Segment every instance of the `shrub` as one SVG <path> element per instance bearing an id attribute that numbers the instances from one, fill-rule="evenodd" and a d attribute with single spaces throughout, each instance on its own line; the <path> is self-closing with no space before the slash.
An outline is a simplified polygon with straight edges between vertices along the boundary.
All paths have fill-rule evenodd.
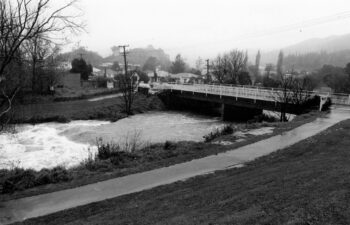
<path id="1" fill-rule="evenodd" d="M 225 125 L 222 129 L 218 129 L 218 128 L 214 131 L 204 136 L 203 135 L 204 141 L 205 142 L 209 142 L 213 140 L 218 137 L 225 135 L 231 134 L 235 131 L 234 130 L 231 125 Z"/>
<path id="2" fill-rule="evenodd" d="M 128 152 L 120 151 L 119 151 L 110 158 L 111 163 L 116 166 L 120 166 L 124 165 L 129 162 L 133 161 L 139 157 L 136 154 Z"/>
<path id="3" fill-rule="evenodd" d="M 109 159 L 112 164 L 116 166 L 120 166 L 126 163 L 127 162 L 132 161 L 138 158 L 138 157 L 134 152 L 136 151 L 128 151 L 126 150 L 133 149 L 134 146 L 129 144 L 129 145 L 126 144 L 125 150 L 120 148 L 120 146 L 116 144 L 112 143 L 103 143 L 102 139 L 97 140 L 97 145 L 98 151 L 97 156 L 98 160 L 105 160 Z M 95 161 L 91 167 L 93 167 L 93 169 L 96 169 L 94 164 L 96 163 L 96 159 Z"/>
<path id="4" fill-rule="evenodd" d="M 222 129 L 220 133 L 221 135 L 225 135 L 232 134 L 234 130 L 233 130 L 232 126 L 228 125 L 225 125 L 223 129 Z"/>
<path id="5" fill-rule="evenodd" d="M 104 140 L 101 139 L 97 140 L 97 151 L 98 149 L 97 155 L 98 159 L 104 160 L 109 158 L 117 154 L 120 150 L 120 149 L 119 145 L 112 143 L 103 143 L 103 141 Z"/>
<path id="6" fill-rule="evenodd" d="M 12 193 L 18 190 L 22 190 L 31 188 L 37 186 L 53 183 L 65 182 L 71 180 L 72 178 L 71 174 L 63 167 L 58 166 L 52 169 L 43 169 L 40 171 L 36 171 L 29 169 L 16 168 L 9 170 L 2 170 L 0 173 L 1 174 L 0 185 L 1 193 L 5 194 L 6 193 Z"/>
<path id="7" fill-rule="evenodd" d="M 163 149 L 165 150 L 169 150 L 176 149 L 177 146 L 176 143 L 172 142 L 167 140 L 164 144 Z"/>
<path id="8" fill-rule="evenodd" d="M 61 166 L 60 166 L 53 168 L 51 171 L 51 175 L 52 183 L 54 183 L 65 182 L 71 180 L 72 178 L 70 173 L 68 173 L 67 169 Z"/>
<path id="9" fill-rule="evenodd" d="M 261 114 L 256 116 L 252 119 L 247 121 L 247 123 L 253 123 L 270 122 L 278 122 L 279 120 L 279 119 L 271 115 Z"/>
<path id="10" fill-rule="evenodd" d="M 42 169 L 38 174 L 36 178 L 36 185 L 43 185 L 53 183 L 52 181 L 51 174 L 50 170 L 48 169 Z"/>

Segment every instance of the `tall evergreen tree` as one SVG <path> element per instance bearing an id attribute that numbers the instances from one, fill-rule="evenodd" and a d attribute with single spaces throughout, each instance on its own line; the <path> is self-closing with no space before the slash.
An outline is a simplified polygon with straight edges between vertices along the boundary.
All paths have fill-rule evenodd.
<path id="1" fill-rule="evenodd" d="M 261 56 L 260 49 L 257 53 L 255 63 L 255 76 L 258 76 L 259 75 L 259 71 Z"/>
<path id="2" fill-rule="evenodd" d="M 184 72 L 186 68 L 186 64 L 184 60 L 183 59 L 179 53 L 176 57 L 174 62 L 172 63 L 171 72 L 175 74 L 179 73 L 183 73 Z"/>
<path id="3" fill-rule="evenodd" d="M 277 66 L 277 74 L 280 78 L 283 74 L 283 61 L 284 55 L 282 49 L 279 53 L 278 57 Z"/>

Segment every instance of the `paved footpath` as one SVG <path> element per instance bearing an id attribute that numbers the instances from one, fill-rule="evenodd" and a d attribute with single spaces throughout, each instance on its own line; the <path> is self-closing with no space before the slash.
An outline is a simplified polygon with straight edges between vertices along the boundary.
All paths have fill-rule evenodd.
<path id="1" fill-rule="evenodd" d="M 284 148 L 316 134 L 343 120 L 350 118 L 350 111 L 336 109 L 326 118 L 320 118 L 313 122 L 305 124 L 288 132 L 227 152 L 167 167 L 141 173 L 126 176 L 71 189 L 14 200 L 2 203 L 0 203 L 0 224 L 7 224 L 31 218 L 45 215 L 66 209 L 124 195 L 183 180 L 196 176 L 243 165 L 246 162 L 280 149 Z"/>

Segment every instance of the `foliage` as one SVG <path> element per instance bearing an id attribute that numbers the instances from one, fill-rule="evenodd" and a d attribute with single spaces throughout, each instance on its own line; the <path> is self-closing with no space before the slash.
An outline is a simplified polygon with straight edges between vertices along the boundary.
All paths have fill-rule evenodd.
<path id="1" fill-rule="evenodd" d="M 121 69 L 121 68 L 118 61 L 114 61 L 112 66 L 111 67 L 112 70 L 116 71 L 120 71 Z"/>
<path id="2" fill-rule="evenodd" d="M 91 51 L 83 47 L 79 47 L 77 48 L 73 48 L 71 51 L 63 53 L 58 54 L 56 60 L 62 62 L 72 61 L 74 59 L 79 55 L 81 55 L 85 60 L 85 61 L 94 66 L 96 66 L 100 65 L 103 61 L 104 60 L 102 56 L 100 56 L 97 52 Z"/>
<path id="3" fill-rule="evenodd" d="M 19 90 L 26 87 L 25 72 L 15 79 L 13 79 L 13 73 L 17 73 L 9 69 L 16 64 L 23 68 L 28 62 L 28 53 L 33 53 L 31 58 L 37 60 L 46 55 L 44 54 L 41 55 L 36 53 L 43 53 L 50 42 L 54 39 L 55 35 L 60 34 L 65 31 L 78 32 L 82 30 L 83 26 L 74 20 L 79 17 L 70 11 L 70 15 L 64 14 L 75 5 L 76 0 L 68 0 L 59 7 L 51 7 L 52 0 L 39 0 L 35 1 L 25 0 L 19 0 L 17 1 L 1 1 L 0 6 L 0 25 L 1 29 L 0 48 L 1 55 L 0 66 L 0 121 L 3 121 L 1 117 L 4 116 L 12 110 L 12 101 L 14 101 L 16 94 L 20 92 Z M 11 76 L 11 79 L 7 79 L 7 76 Z M 34 82 L 35 76 L 32 77 Z M 39 49 L 44 51 L 36 51 Z"/>
<path id="4" fill-rule="evenodd" d="M 284 55 L 282 49 L 279 53 L 278 57 L 277 66 L 276 71 L 277 69 L 277 76 L 279 77 L 283 75 L 283 63 Z"/>
<path id="5" fill-rule="evenodd" d="M 161 48 L 157 49 L 152 46 L 148 46 L 147 48 L 137 48 L 131 49 L 129 50 L 128 61 L 131 65 L 132 64 L 144 65 L 149 58 L 153 57 L 157 58 L 157 60 L 163 71 L 164 70 L 169 70 L 171 64 L 169 56 Z M 114 46 L 112 48 L 112 55 L 109 56 L 105 58 L 105 61 L 117 61 L 122 62 L 123 60 L 122 56 L 118 53 L 119 49 L 118 47 Z"/>
<path id="6" fill-rule="evenodd" d="M 167 150 L 176 149 L 177 145 L 176 143 L 172 142 L 167 140 L 164 144 L 163 147 L 164 150 Z"/>
<path id="7" fill-rule="evenodd" d="M 149 83 L 147 82 L 149 82 L 149 78 L 147 74 L 144 72 L 138 69 L 133 71 L 132 72 L 132 73 L 136 73 L 137 74 L 139 78 L 139 82 Z"/>
<path id="8" fill-rule="evenodd" d="M 138 73 L 133 72 L 129 72 L 125 74 L 121 74 L 116 77 L 116 79 L 119 85 L 119 88 L 123 96 L 123 106 L 124 110 L 123 110 L 127 115 L 131 115 L 132 113 L 132 107 L 134 100 L 138 83 L 136 75 Z"/>
<path id="9" fill-rule="evenodd" d="M 106 88 L 107 86 L 107 84 L 108 78 L 99 76 L 97 78 L 96 76 L 97 87 L 100 88 Z"/>
<path id="10" fill-rule="evenodd" d="M 211 132 L 208 134 L 204 136 L 203 135 L 204 141 L 205 142 L 209 142 L 217 138 L 218 137 L 225 135 L 232 134 L 234 130 L 233 129 L 231 125 L 226 125 L 222 128 L 220 129 L 218 128 L 214 130 L 216 131 Z"/>
<path id="11" fill-rule="evenodd" d="M 72 68 L 70 71 L 70 72 L 75 73 L 80 73 L 83 80 L 88 80 L 90 74 L 92 73 L 93 69 L 91 64 L 87 64 L 85 60 L 83 58 L 77 59 L 79 58 L 76 58 L 71 61 Z"/>
<path id="12" fill-rule="evenodd" d="M 185 72 L 186 68 L 186 64 L 184 60 L 179 53 L 176 57 L 174 62 L 172 62 L 171 71 L 172 73 L 176 74 Z"/>
<path id="13" fill-rule="evenodd" d="M 144 71 L 148 70 L 151 71 L 155 71 L 157 66 L 160 64 L 157 58 L 153 56 L 152 56 L 148 58 L 144 64 L 142 70 Z"/>
<path id="14" fill-rule="evenodd" d="M 295 69 L 299 71 L 307 71 L 312 72 L 316 71 L 325 65 L 332 65 L 338 67 L 342 67 L 347 64 L 350 60 L 350 50 L 345 50 L 330 52 L 323 51 L 319 52 L 314 52 L 302 54 L 291 54 L 285 57 L 284 62 L 287 68 L 294 66 Z"/>
<path id="15" fill-rule="evenodd" d="M 261 114 L 254 117 L 254 118 L 246 122 L 249 124 L 256 123 L 268 122 L 271 123 L 276 122 L 279 120 L 275 117 L 270 115 L 263 114 Z"/>
<path id="16" fill-rule="evenodd" d="M 68 181 L 72 179 L 72 177 L 65 168 L 59 166 L 51 169 L 43 169 L 39 171 L 36 171 L 29 169 L 14 168 L 10 170 L 0 170 L 0 189 L 2 194 L 15 192 L 15 191 L 27 189 L 37 186 L 53 183 L 57 183 L 64 182 Z"/>
<path id="17" fill-rule="evenodd" d="M 247 67 L 248 56 L 246 52 L 241 51 L 237 50 L 233 50 L 221 56 L 217 56 L 212 62 L 212 72 L 214 76 L 219 83 L 234 84 L 247 85 L 251 84 L 251 79 L 250 79 Z"/>

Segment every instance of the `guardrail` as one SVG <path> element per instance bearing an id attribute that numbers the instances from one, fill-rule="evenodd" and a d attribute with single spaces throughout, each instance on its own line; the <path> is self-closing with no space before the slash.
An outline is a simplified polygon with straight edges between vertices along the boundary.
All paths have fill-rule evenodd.
<path id="1" fill-rule="evenodd" d="M 284 95 L 294 95 L 293 91 L 287 91 L 280 89 L 268 88 L 240 86 L 226 85 L 219 85 L 197 84 L 177 84 L 168 83 L 156 85 L 156 89 L 164 90 L 165 89 L 172 90 L 187 91 L 195 93 L 214 94 L 221 96 L 228 96 L 237 98 L 248 98 L 256 100 L 262 100 L 267 101 L 278 102 L 282 99 Z M 350 95 L 346 94 L 339 94 L 335 93 L 333 94 L 320 92 L 310 91 L 306 91 L 298 94 L 306 96 L 311 96 L 318 95 L 324 97 L 330 97 L 333 104 L 342 105 L 350 105 Z"/>

